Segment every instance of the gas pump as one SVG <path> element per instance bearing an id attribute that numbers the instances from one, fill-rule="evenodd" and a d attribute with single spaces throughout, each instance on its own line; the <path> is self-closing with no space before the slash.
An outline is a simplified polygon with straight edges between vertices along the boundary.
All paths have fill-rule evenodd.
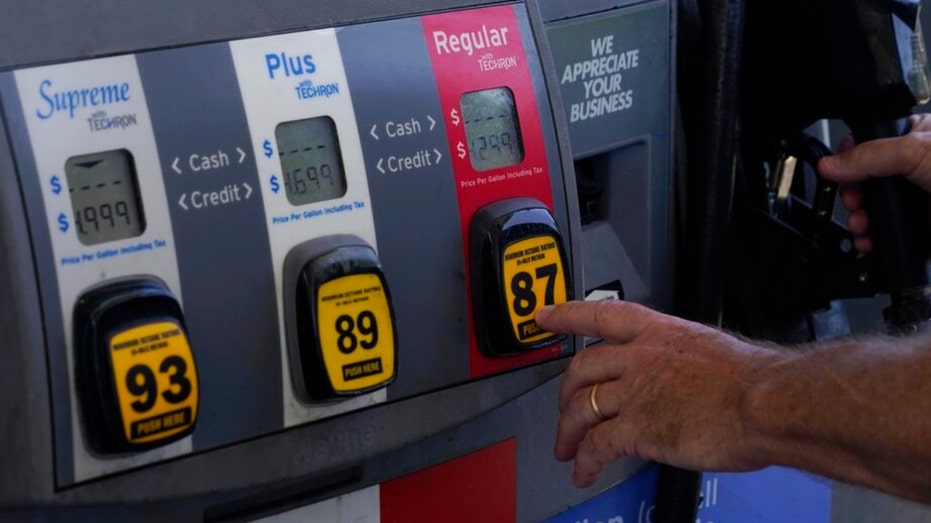
<path id="1" fill-rule="evenodd" d="M 566 466 L 551 458 L 560 372 L 588 340 L 543 332 L 532 319 L 539 307 L 576 298 L 622 298 L 672 309 L 671 159 L 674 141 L 672 110 L 674 7 L 671 1 L 407 0 L 395 3 L 285 0 L 274 5 L 245 1 L 161 4 L 51 1 L 17 4 L 0 22 L 0 305 L 0 359 L 5 370 L 0 389 L 0 521 L 344 521 L 543 521 L 647 470 L 635 506 L 646 513 L 655 489 L 646 463 L 625 459 L 590 490 L 572 489 Z M 586 164 L 599 189 L 579 201 L 575 163 Z M 583 231 L 580 203 L 591 204 Z"/>

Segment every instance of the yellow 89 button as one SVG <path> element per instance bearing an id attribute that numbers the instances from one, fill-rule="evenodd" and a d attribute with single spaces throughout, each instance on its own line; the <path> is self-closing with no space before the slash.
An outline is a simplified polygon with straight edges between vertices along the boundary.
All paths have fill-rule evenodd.
<path id="1" fill-rule="evenodd" d="M 382 279 L 375 273 L 353 273 L 327 281 L 320 286 L 317 292 L 317 329 L 322 360 L 333 391 L 337 394 L 351 394 L 379 387 L 394 378 L 395 372 L 395 340 L 393 320 L 389 298 Z"/>
<path id="2" fill-rule="evenodd" d="M 197 419 L 198 399 L 199 395 L 197 372 L 192 352 L 185 334 L 180 325 L 172 321 L 158 321 L 124 329 L 110 338 L 109 347 L 113 377 L 125 441 L 131 445 L 152 443 L 170 438 L 191 428 Z"/>
<path id="3" fill-rule="evenodd" d="M 545 305 L 563 303 L 567 301 L 567 291 L 566 278 L 561 254 L 556 239 L 550 235 L 538 235 L 513 242 L 506 247 L 503 254 L 503 281 L 511 328 L 516 339 L 523 343 L 529 344 L 543 341 L 556 335 L 541 329 L 534 320 L 536 312 Z"/>

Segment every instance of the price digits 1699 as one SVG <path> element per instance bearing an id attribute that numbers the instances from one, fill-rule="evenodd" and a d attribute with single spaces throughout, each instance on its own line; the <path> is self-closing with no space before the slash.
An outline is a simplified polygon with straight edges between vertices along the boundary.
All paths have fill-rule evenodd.
<path id="1" fill-rule="evenodd" d="M 314 165 L 298 169 L 285 173 L 285 182 L 286 190 L 289 194 L 296 195 L 304 195 L 309 191 L 320 190 L 322 183 L 326 189 L 332 188 L 334 185 L 333 173 L 331 167 L 327 162 L 319 165 Z"/>

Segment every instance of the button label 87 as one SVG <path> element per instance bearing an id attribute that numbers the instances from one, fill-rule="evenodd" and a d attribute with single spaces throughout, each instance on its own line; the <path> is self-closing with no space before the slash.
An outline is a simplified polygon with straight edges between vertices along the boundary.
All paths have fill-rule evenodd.
<path id="1" fill-rule="evenodd" d="M 524 343 L 532 343 L 544 340 L 555 335 L 541 329 L 534 320 L 535 313 L 545 305 L 564 303 L 567 299 L 566 279 L 560 252 L 555 238 L 549 235 L 540 235 L 517 241 L 507 246 L 504 252 L 503 273 L 504 290 L 513 331 L 516 338 Z"/>

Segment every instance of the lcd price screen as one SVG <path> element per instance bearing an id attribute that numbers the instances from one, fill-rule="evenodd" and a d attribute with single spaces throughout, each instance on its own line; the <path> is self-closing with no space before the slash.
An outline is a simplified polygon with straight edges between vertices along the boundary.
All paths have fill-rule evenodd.
<path id="1" fill-rule="evenodd" d="M 471 164 L 476 171 L 483 171 L 518 164 L 524 159 L 524 152 L 519 124 L 513 95 L 509 88 L 502 87 L 463 94 L 460 101 L 470 156 Z"/>
<path id="2" fill-rule="evenodd" d="M 141 235 L 145 228 L 145 220 L 133 158 L 129 151 L 122 149 L 70 157 L 65 164 L 65 174 L 70 196 L 74 221 L 74 228 L 81 243 L 85 245 L 92 245 Z"/>
<path id="3" fill-rule="evenodd" d="M 334 121 L 328 115 L 302 120 L 282 123 L 277 126 L 275 133 L 285 190 L 289 202 L 295 206 L 308 204 L 342 197 L 347 192 L 347 186 L 336 128 Z"/>

